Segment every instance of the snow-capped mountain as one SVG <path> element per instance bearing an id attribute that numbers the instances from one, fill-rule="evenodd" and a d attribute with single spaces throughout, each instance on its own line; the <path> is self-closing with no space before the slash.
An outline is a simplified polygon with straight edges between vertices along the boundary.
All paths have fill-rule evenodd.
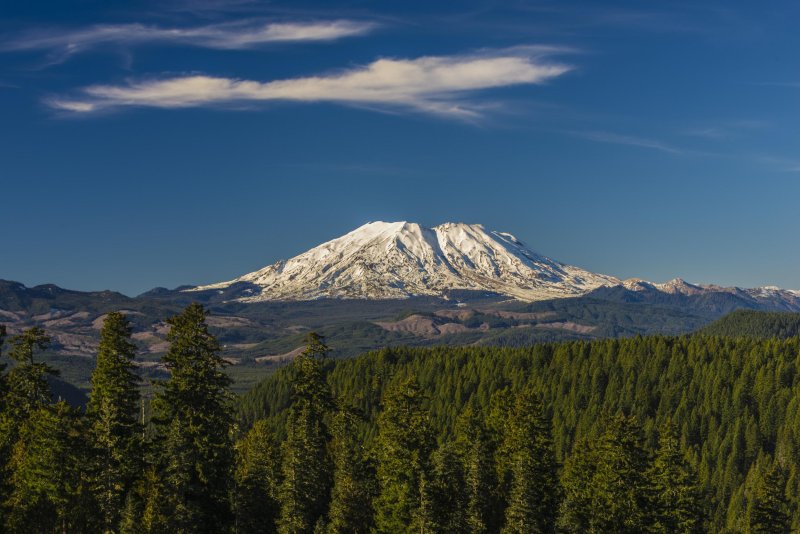
<path id="1" fill-rule="evenodd" d="M 441 296 L 452 290 L 469 290 L 495 293 L 527 301 L 579 296 L 599 287 L 616 285 L 621 282 L 614 277 L 596 274 L 583 269 L 558 262 L 533 252 L 511 234 L 486 230 L 483 226 L 448 222 L 430 229 L 410 222 L 373 222 L 286 261 L 281 261 L 231 281 L 199 287 L 192 290 L 223 289 L 237 283 L 248 283 L 252 293 L 240 299 L 246 301 L 281 300 L 308 300 L 320 298 L 351 298 L 384 299 L 426 295 Z"/>
<path id="2" fill-rule="evenodd" d="M 289 260 L 279 262 L 230 281 L 186 289 L 190 292 L 216 290 L 224 300 L 232 299 L 247 302 L 279 300 L 296 301 L 324 298 L 353 299 L 391 299 L 418 296 L 445 296 L 451 291 L 464 290 L 497 294 L 525 301 L 532 301 L 582 296 L 592 292 L 603 299 L 603 293 L 623 291 L 633 295 L 667 295 L 678 298 L 720 293 L 731 295 L 747 306 L 800 311 L 800 291 L 768 287 L 749 289 L 690 284 L 678 278 L 664 283 L 655 283 L 639 279 L 622 280 L 561 263 L 534 252 L 509 233 L 490 231 L 478 224 L 446 223 L 429 229 L 410 222 L 370 222 L 345 235 L 322 244 Z"/>

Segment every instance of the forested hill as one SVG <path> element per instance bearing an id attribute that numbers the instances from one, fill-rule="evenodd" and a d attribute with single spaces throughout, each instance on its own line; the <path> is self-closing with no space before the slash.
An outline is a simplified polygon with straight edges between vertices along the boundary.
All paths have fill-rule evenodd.
<path id="1" fill-rule="evenodd" d="M 440 444 L 455 438 L 458 416 L 467 408 L 489 419 L 498 398 L 530 387 L 542 398 L 551 421 L 557 462 L 567 462 L 578 443 L 601 435 L 610 416 L 621 413 L 636 416 L 650 452 L 656 448 L 659 428 L 670 419 L 675 424 L 687 458 L 697 471 L 711 531 L 747 531 L 746 522 L 753 509 L 752 496 L 772 466 L 780 466 L 789 482 L 784 491 L 791 501 L 794 529 L 800 528 L 800 402 L 800 339 L 761 339 L 698 335 L 678 337 L 639 337 L 615 340 L 581 341 L 537 345 L 527 348 L 454 347 L 385 349 L 353 359 L 328 363 L 328 379 L 334 395 L 359 407 L 368 416 L 360 431 L 368 447 L 376 438 L 381 399 L 388 386 L 415 375 L 425 396 L 425 406 Z M 278 435 L 283 435 L 293 370 L 290 366 L 259 385 L 241 399 L 241 415 L 246 422 L 269 416 Z"/>
<path id="2" fill-rule="evenodd" d="M 699 331 L 704 334 L 732 337 L 742 336 L 760 338 L 786 338 L 800 336 L 800 313 L 784 312 L 768 312 L 749 310 L 737 310 L 723 317 Z"/>

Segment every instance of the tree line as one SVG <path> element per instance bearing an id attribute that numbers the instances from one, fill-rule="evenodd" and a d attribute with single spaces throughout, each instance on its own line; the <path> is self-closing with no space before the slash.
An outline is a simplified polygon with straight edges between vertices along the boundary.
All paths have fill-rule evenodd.
<path id="1" fill-rule="evenodd" d="M 523 350 L 483 348 L 389 349 L 347 361 L 331 362 L 323 338 L 310 332 L 305 351 L 292 363 L 239 402 L 231 394 L 218 343 L 207 327 L 205 308 L 195 303 L 168 321 L 170 347 L 161 360 L 170 372 L 147 404 L 141 398 L 130 325 L 120 312 L 106 315 L 86 411 L 53 400 L 46 378 L 56 371 L 36 357 L 51 342 L 44 331 L 34 327 L 8 339 L 13 368 L 0 374 L 0 531 L 12 532 L 227 533 L 305 533 L 418 532 L 422 533 L 637 532 L 788 532 L 796 515 L 796 502 L 789 498 L 797 482 L 797 462 L 780 418 L 800 408 L 784 397 L 795 394 L 798 341 L 727 341 L 716 338 L 636 338 L 631 340 L 541 345 Z M 714 376 L 700 364 L 719 360 L 729 373 L 742 372 L 734 356 L 744 350 L 754 362 L 743 364 L 750 389 L 730 391 L 730 412 L 718 414 L 718 426 L 747 418 L 765 395 L 779 395 L 777 420 L 765 424 L 756 417 L 757 445 L 749 444 L 748 423 L 730 439 L 734 452 L 707 459 L 700 446 L 724 447 L 704 421 L 703 398 L 671 409 L 672 400 L 683 399 L 682 382 L 641 395 L 654 375 L 697 374 L 723 388 L 730 375 Z M 747 471 L 742 480 L 712 491 L 719 461 Z M 7 333 L 0 328 L 0 349 Z M 686 367 L 688 355 L 699 360 Z M 719 528 L 720 507 L 726 520 Z"/>

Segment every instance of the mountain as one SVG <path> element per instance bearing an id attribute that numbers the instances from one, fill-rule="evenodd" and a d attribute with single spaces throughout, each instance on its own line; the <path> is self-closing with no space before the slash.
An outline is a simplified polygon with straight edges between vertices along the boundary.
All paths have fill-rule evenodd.
<path id="1" fill-rule="evenodd" d="M 184 289 L 182 293 L 215 302 L 231 302 L 306 301 L 320 299 L 399 299 L 422 296 L 470 300 L 480 296 L 499 296 L 529 302 L 590 295 L 597 298 L 625 302 L 645 302 L 725 313 L 738 308 L 800 311 L 800 291 L 768 287 L 748 289 L 692 284 L 678 278 L 664 283 L 654 283 L 639 279 L 622 280 L 562 263 L 536 253 L 511 234 L 487 230 L 479 224 L 446 223 L 429 229 L 410 222 L 371 222 L 345 235 L 322 244 L 288 260 L 279 262 L 230 281 Z"/>
<path id="2" fill-rule="evenodd" d="M 104 314 L 118 309 L 132 322 L 140 374 L 149 380 L 165 375 L 159 359 L 168 346 L 166 320 L 194 300 L 203 304 L 210 310 L 209 326 L 220 342 L 236 386 L 240 392 L 293 357 L 309 330 L 324 335 L 334 357 L 346 357 L 385 346 L 481 345 L 522 346 L 545 341 L 623 337 L 653 333 L 676 334 L 694 331 L 736 309 L 800 312 L 800 292 L 771 287 L 748 289 L 692 284 L 679 279 L 663 283 L 601 275 L 542 256 L 508 233 L 488 231 L 483 226 L 447 223 L 430 229 L 406 222 L 391 223 L 373 222 L 299 255 L 228 282 L 197 287 L 157 288 L 133 298 L 110 291 L 89 292 L 71 291 L 50 284 L 32 287 L 0 279 L 0 322 L 12 335 L 32 326 L 43 327 L 54 341 L 44 358 L 61 371 L 64 381 L 87 390 Z"/>
<path id="3" fill-rule="evenodd" d="M 424 296 L 446 297 L 452 291 L 473 291 L 510 297 L 525 301 L 532 301 L 579 296 L 599 287 L 619 285 L 618 279 L 561 263 L 533 252 L 511 234 L 486 230 L 483 226 L 448 222 L 430 229 L 410 222 L 373 222 L 288 260 L 279 262 L 231 281 L 194 288 L 188 291 L 224 290 L 240 284 L 243 288 L 238 300 L 245 302 L 276 300 L 310 300 L 322 298 L 355 299 L 390 299 Z"/>

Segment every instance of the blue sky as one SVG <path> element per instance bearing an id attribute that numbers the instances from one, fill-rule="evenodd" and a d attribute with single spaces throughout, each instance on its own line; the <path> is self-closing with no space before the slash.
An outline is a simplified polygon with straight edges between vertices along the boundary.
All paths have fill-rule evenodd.
<path id="1" fill-rule="evenodd" d="M 152 287 L 213 282 L 231 278 L 295 254 L 371 220 L 409 220 L 428 225 L 459 220 L 513 233 L 537 252 L 602 273 L 661 281 L 675 277 L 727 285 L 800 287 L 800 55 L 800 5 L 795 2 L 605 2 L 593 1 L 357 2 L 165 1 L 155 2 L 22 2 L 0 6 L 0 277 L 31 285 L 50 282 L 74 289 L 115 289 L 133 295 Z"/>

